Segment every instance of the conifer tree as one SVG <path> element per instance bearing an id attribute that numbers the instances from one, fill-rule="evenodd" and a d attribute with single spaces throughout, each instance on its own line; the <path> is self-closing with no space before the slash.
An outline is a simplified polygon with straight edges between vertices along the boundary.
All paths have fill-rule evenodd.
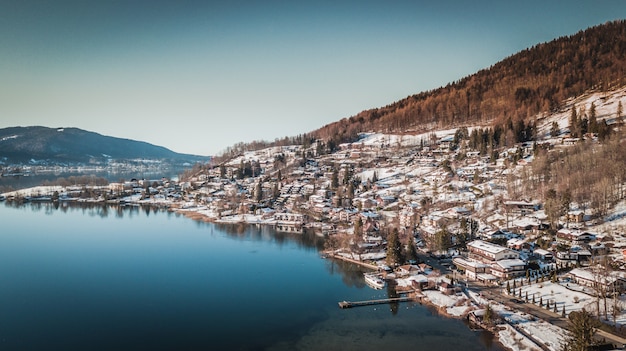
<path id="1" fill-rule="evenodd" d="M 550 131 L 551 137 L 555 137 L 559 135 L 560 131 L 560 129 L 558 123 L 555 121 L 553 121 L 551 126 L 551 130 Z"/>
<path id="2" fill-rule="evenodd" d="M 575 311 L 570 313 L 568 318 L 569 318 L 570 334 L 568 339 L 562 349 L 565 351 L 571 351 L 588 350 L 594 343 L 594 336 L 597 329 L 597 322 L 590 313 L 583 308 L 581 311 Z"/>
<path id="3" fill-rule="evenodd" d="M 339 185 L 339 183 L 338 172 L 336 168 L 334 168 L 331 177 L 331 187 L 332 189 L 336 189 Z"/>
<path id="4" fill-rule="evenodd" d="M 575 104 L 573 104 L 571 110 L 569 121 L 569 125 L 570 133 L 571 137 L 578 137 L 578 128 L 579 124 L 577 114 L 576 108 Z"/>
<path id="5" fill-rule="evenodd" d="M 411 237 L 409 237 L 409 241 L 406 247 L 406 253 L 405 255 L 407 260 L 415 260 L 415 262 L 418 258 L 417 249 L 414 239 Z"/>
<path id="6" fill-rule="evenodd" d="M 389 234 L 387 238 L 387 264 L 392 265 L 398 264 L 403 261 L 402 256 L 402 247 L 399 238 L 399 233 L 397 228 L 393 228 Z"/>
<path id="7" fill-rule="evenodd" d="M 595 104 L 596 103 L 592 102 L 590 107 L 589 114 L 588 131 L 591 133 L 598 133 L 598 123 L 596 117 L 596 111 Z"/>

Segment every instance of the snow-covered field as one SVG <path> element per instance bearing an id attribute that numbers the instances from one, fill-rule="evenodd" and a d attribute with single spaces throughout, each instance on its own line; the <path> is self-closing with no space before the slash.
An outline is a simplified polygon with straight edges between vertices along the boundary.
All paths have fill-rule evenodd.
<path id="1" fill-rule="evenodd" d="M 547 281 L 546 282 L 536 283 L 516 288 L 517 292 L 521 287 L 522 295 L 521 299 L 525 299 L 527 293 L 531 304 L 534 296 L 537 305 L 542 299 L 544 306 L 549 300 L 551 307 L 556 302 L 558 313 L 562 313 L 563 306 L 565 306 L 566 315 L 573 311 L 579 311 L 583 308 L 589 309 L 589 305 L 595 301 L 593 297 L 583 292 L 584 288 L 573 283 L 554 283 Z"/>

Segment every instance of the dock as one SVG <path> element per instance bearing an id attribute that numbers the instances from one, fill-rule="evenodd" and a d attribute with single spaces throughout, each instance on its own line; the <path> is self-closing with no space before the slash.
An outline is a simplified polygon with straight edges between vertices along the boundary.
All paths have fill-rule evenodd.
<path id="1" fill-rule="evenodd" d="M 376 265 L 365 262 L 350 258 L 339 255 L 331 251 L 328 251 L 323 253 L 323 257 L 326 258 L 332 258 L 337 259 L 359 265 L 375 271 L 377 271 L 381 268 L 377 266 Z"/>
<path id="2" fill-rule="evenodd" d="M 344 301 L 339 302 L 339 307 L 343 309 L 348 308 L 373 305 L 384 304 L 395 302 L 403 302 L 414 301 L 414 298 L 410 297 L 399 297 L 397 298 L 380 299 L 374 300 L 358 301 L 354 302 Z"/>

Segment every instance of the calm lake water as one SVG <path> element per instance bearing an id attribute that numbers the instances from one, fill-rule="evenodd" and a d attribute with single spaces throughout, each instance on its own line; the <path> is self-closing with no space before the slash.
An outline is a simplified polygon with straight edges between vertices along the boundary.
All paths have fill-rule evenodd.
<path id="1" fill-rule="evenodd" d="M 472 331 L 461 321 L 441 317 L 428 308 L 411 302 L 340 310 L 336 302 L 343 300 L 358 300 L 388 297 L 385 290 L 376 291 L 366 286 L 357 267 L 319 258 L 319 251 L 323 246 L 323 239 L 313 235 L 288 235 L 253 226 L 222 226 L 194 221 L 172 213 L 139 208 L 89 207 L 55 207 L 50 204 L 37 204 L 15 207 L 0 202 L 0 350 L 384 350 L 405 348 L 415 350 L 501 350 L 488 333 Z"/>

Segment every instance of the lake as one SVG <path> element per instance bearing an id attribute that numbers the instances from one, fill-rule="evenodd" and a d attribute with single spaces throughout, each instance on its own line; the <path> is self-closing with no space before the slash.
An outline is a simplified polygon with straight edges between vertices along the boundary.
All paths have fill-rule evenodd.
<path id="1" fill-rule="evenodd" d="M 19 207 L 0 202 L 0 350 L 376 350 L 409 348 L 415 350 L 502 350 L 489 333 L 472 331 L 461 321 L 438 316 L 432 309 L 413 303 L 371 306 L 340 310 L 336 302 L 344 300 L 353 301 L 388 297 L 386 290 L 374 290 L 366 286 L 359 267 L 320 258 L 318 253 L 323 247 L 323 239 L 313 234 L 282 234 L 265 227 L 247 226 L 225 226 L 195 221 L 167 211 L 135 207 L 83 206 L 31 204 Z"/>

